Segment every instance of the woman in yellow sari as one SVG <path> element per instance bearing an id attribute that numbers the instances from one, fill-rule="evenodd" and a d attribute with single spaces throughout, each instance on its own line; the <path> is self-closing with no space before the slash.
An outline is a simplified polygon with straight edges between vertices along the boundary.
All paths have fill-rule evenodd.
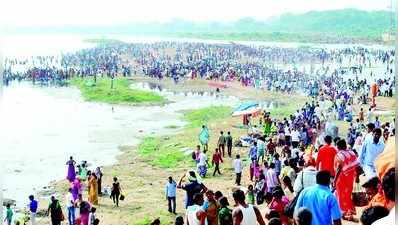
<path id="1" fill-rule="evenodd" d="M 88 199 L 90 203 L 94 205 L 98 205 L 98 185 L 97 178 L 95 174 L 96 173 L 92 173 L 89 178 L 88 185 L 89 196 Z"/>

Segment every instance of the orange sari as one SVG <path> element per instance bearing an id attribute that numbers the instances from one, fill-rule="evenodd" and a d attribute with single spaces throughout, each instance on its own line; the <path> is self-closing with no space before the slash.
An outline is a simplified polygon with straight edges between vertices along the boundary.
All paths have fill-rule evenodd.
<path id="1" fill-rule="evenodd" d="M 89 180 L 89 194 L 88 199 L 91 204 L 98 205 L 98 186 L 97 179 L 95 177 L 91 176 Z"/>
<path id="2" fill-rule="evenodd" d="M 341 210 L 344 215 L 356 215 L 355 207 L 351 198 L 351 194 L 353 190 L 353 186 L 356 175 L 356 168 L 358 164 L 356 155 L 353 151 L 349 150 L 340 150 L 335 157 L 335 170 L 340 167 L 340 173 L 336 181 L 336 190 L 335 194 L 339 204 Z"/>

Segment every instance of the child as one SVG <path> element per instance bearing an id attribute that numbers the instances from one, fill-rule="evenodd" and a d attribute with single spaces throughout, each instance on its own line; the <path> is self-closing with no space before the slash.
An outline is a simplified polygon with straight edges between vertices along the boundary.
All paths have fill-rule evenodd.
<path id="1" fill-rule="evenodd" d="M 249 185 L 246 194 L 247 203 L 250 204 L 254 205 L 255 203 L 254 198 L 254 194 L 253 185 Z"/>
<path id="2" fill-rule="evenodd" d="M 11 225 L 13 214 L 13 212 L 11 208 L 11 205 L 8 203 L 6 206 L 6 216 L 4 222 L 6 222 L 7 225 Z"/>
<path id="3" fill-rule="evenodd" d="M 93 207 L 92 206 L 91 211 L 89 215 L 89 223 L 87 224 L 92 225 L 94 225 L 94 223 L 96 219 L 96 214 L 95 216 L 96 209 L 97 208 Z"/>

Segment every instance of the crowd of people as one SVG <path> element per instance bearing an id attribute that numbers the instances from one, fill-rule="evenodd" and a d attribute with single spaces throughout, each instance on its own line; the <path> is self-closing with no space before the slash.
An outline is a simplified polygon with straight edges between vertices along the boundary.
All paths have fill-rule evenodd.
<path id="1" fill-rule="evenodd" d="M 342 220 L 360 222 L 364 225 L 377 224 L 392 224 L 394 211 L 395 191 L 395 166 L 379 166 L 376 161 L 385 151 L 386 146 L 395 134 L 395 121 L 381 121 L 374 111 L 375 104 L 374 97 L 379 95 L 390 97 L 394 95 L 395 82 L 393 67 L 395 51 L 369 49 L 360 47 L 336 49 L 257 47 L 234 44 L 216 44 L 162 42 L 150 44 L 134 43 L 114 43 L 63 55 L 59 57 L 40 57 L 25 61 L 6 59 L 5 74 L 5 83 L 14 79 L 51 80 L 62 80 L 77 76 L 130 76 L 137 73 L 160 79 L 167 77 L 177 82 L 186 79 L 203 79 L 223 81 L 238 81 L 248 88 L 287 92 L 303 91 L 314 99 L 306 103 L 289 117 L 277 119 L 267 111 L 261 113 L 257 121 L 254 116 L 246 116 L 244 123 L 248 128 L 247 137 L 232 137 L 231 131 L 220 131 L 216 147 L 208 146 L 211 132 L 204 124 L 198 136 L 198 144 L 191 156 L 197 167 L 187 172 L 176 182 L 171 175 L 165 185 L 165 193 L 169 212 L 177 214 L 177 192 L 182 189 L 186 195 L 184 200 L 185 219 L 180 216 L 176 217 L 176 224 L 203 225 L 253 225 L 258 224 L 307 225 L 342 224 Z M 67 179 L 70 185 L 63 207 L 55 195 L 51 197 L 47 212 L 53 225 L 59 225 L 66 219 L 70 225 L 89 225 L 100 224 L 96 214 L 100 195 L 109 195 L 117 208 L 123 197 L 120 184 L 115 176 L 110 191 L 103 187 L 102 180 L 103 175 L 100 168 L 90 171 L 85 161 L 78 165 L 71 156 L 67 163 L 68 171 Z M 227 172 L 222 166 L 230 160 L 235 177 L 233 194 L 234 210 L 229 207 L 229 194 L 206 185 L 204 180 L 210 167 L 214 167 L 212 176 L 222 176 Z M 31 225 L 36 225 L 37 202 L 33 196 L 28 196 Z M 340 136 L 334 120 L 346 121 L 349 125 L 347 136 Z M 243 141 L 249 145 L 245 153 L 235 153 L 235 146 L 242 146 Z M 29 69 L 22 72 L 14 72 L 16 65 L 30 65 Z M 11 223 L 13 215 L 12 210 L 7 206 L 6 222 Z M 381 68 L 377 73 L 364 74 L 365 69 L 370 72 L 375 65 Z M 361 216 L 357 215 L 357 207 L 366 207 Z M 369 100 L 369 91 L 373 97 L 372 104 Z M 161 224 L 157 218 L 151 224 Z M 354 108 L 361 104 L 359 111 Z"/>
<path id="2" fill-rule="evenodd" d="M 209 161 L 207 156 L 209 132 L 205 125 L 199 135 L 199 141 L 202 146 L 198 145 L 192 156 L 197 164 L 197 172 L 189 171 L 177 184 L 170 176 L 168 186 L 172 183 L 177 187 L 186 191 L 185 205 L 188 224 L 222 224 L 256 224 L 256 219 L 259 224 L 264 224 L 263 220 L 268 220 L 271 225 L 278 219 L 280 224 L 292 224 L 293 213 L 291 204 L 295 204 L 294 211 L 301 211 L 310 212 L 313 221 L 305 224 L 341 224 L 341 220 L 358 222 L 356 206 L 364 206 L 360 201 L 367 201 L 367 207 L 361 217 L 362 224 L 369 224 L 382 216 L 374 211 L 380 212 L 380 207 L 384 207 L 384 212 L 391 210 L 394 205 L 393 189 L 394 185 L 394 169 L 389 170 L 387 175 L 379 176 L 375 164 L 377 157 L 384 151 L 385 145 L 390 137 L 395 135 L 395 128 L 387 127 L 387 123 L 376 125 L 378 118 L 368 120 L 367 126 L 360 120 L 354 125 L 356 132 L 360 134 L 356 139 L 356 144 L 350 144 L 343 138 L 325 129 L 325 125 L 319 122 L 313 122 L 316 115 L 314 108 L 308 104 L 302 111 L 283 121 L 273 121 L 268 113 L 264 113 L 259 123 L 263 126 L 263 130 L 249 133 L 253 140 L 249 148 L 247 157 L 250 161 L 248 177 L 249 183 L 246 189 L 241 186 L 241 180 L 244 164 L 239 153 L 232 162 L 237 188 L 233 195 L 237 206 L 234 211 L 228 210 L 228 200 L 223 198 L 223 194 L 219 191 L 215 192 L 205 185 L 201 179 L 206 177 Z M 221 131 L 211 161 L 214 167 L 213 177 L 217 171 L 220 176 L 220 166 L 226 154 L 221 150 L 227 142 L 232 143 L 230 132 L 225 137 Z M 352 196 L 353 192 L 364 189 L 370 189 L 370 184 L 373 194 L 366 190 L 367 198 L 357 199 Z M 259 205 L 266 204 L 267 209 L 264 218 L 255 207 L 248 206 L 245 201 L 251 205 Z M 317 136 L 312 130 L 325 131 L 325 136 Z M 245 212 L 243 217 L 251 217 L 243 222 L 241 212 L 243 206 Z M 245 197 L 238 197 L 241 190 L 245 190 Z M 181 183 L 187 177 L 186 184 Z M 175 191 L 172 199 L 175 203 Z M 203 194 L 207 196 L 203 203 Z M 230 212 L 227 216 L 222 212 Z M 321 142 L 318 147 L 315 142 Z M 171 212 L 175 212 L 175 205 Z M 380 127 L 384 127 L 383 133 Z M 227 155 L 231 157 L 229 150 Z"/>
<path id="3" fill-rule="evenodd" d="M 150 44 L 115 42 L 58 56 L 36 57 L 22 60 L 14 59 L 5 59 L 4 82 L 8 83 L 13 80 L 31 79 L 43 82 L 56 81 L 63 81 L 74 76 L 89 77 L 105 76 L 109 77 L 138 75 L 143 75 L 161 79 L 165 77 L 173 78 L 177 82 L 187 79 L 201 79 L 227 81 L 239 81 L 243 85 L 268 90 L 288 92 L 305 92 L 313 96 L 317 95 L 324 81 L 332 81 L 333 85 L 345 85 L 348 90 L 361 90 L 365 94 L 369 91 L 370 85 L 374 82 L 379 85 L 378 95 L 393 96 L 395 81 L 393 74 L 395 51 L 360 47 L 349 47 L 336 49 L 303 47 L 299 48 L 293 48 L 262 46 L 250 46 L 239 44 L 215 44 L 180 42 L 159 42 Z M 345 79 L 348 74 L 352 75 L 350 79 Z M 369 74 L 364 70 L 370 70 Z M 376 69 L 381 66 L 381 70 Z"/>
<path id="4" fill-rule="evenodd" d="M 113 182 L 111 187 L 103 187 L 102 180 L 103 174 L 100 167 L 98 167 L 93 171 L 88 170 L 88 165 L 87 161 L 83 161 L 78 165 L 71 155 L 71 157 L 67 162 L 67 174 L 66 179 L 69 184 L 68 190 L 63 200 L 59 199 L 58 193 L 51 195 L 45 215 L 49 216 L 52 225 L 60 225 L 64 220 L 70 225 L 97 225 L 101 222 L 96 216 L 96 211 L 99 206 L 99 196 L 108 197 L 112 199 L 115 207 L 119 207 L 119 200 L 123 200 L 124 198 L 120 184 L 117 177 L 113 177 Z M 27 208 L 28 216 L 17 219 L 13 218 L 14 214 L 9 203 L 7 206 L 7 212 L 5 222 L 9 225 L 14 221 L 16 225 L 21 225 L 29 223 L 33 225 L 37 225 L 37 216 L 39 212 L 39 201 L 34 198 L 36 197 L 30 194 Z"/>

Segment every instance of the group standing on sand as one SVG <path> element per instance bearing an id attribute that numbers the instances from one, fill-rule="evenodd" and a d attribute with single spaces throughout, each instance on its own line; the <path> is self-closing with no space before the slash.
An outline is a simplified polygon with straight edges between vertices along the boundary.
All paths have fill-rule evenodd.
<path id="1" fill-rule="evenodd" d="M 86 161 L 84 161 L 78 166 L 72 156 L 71 156 L 66 164 L 68 166 L 66 180 L 69 182 L 70 186 L 63 202 L 66 208 L 65 213 L 61 204 L 61 201 L 54 195 L 51 196 L 49 205 L 46 214 L 50 217 L 52 225 L 60 225 L 64 220 L 70 225 L 98 225 L 100 222 L 96 215 L 96 207 L 99 207 L 99 197 L 107 193 L 117 208 L 119 205 L 119 200 L 122 200 L 123 196 L 120 184 L 116 176 L 113 180 L 112 186 L 109 190 L 102 187 L 102 180 L 103 174 L 100 167 L 97 167 L 93 173 L 87 169 L 88 166 Z M 37 225 L 36 219 L 36 215 L 38 211 L 38 202 L 32 194 L 29 198 L 30 201 L 28 207 L 30 214 L 30 221 L 32 225 Z M 84 194 L 84 190 L 87 190 L 87 195 Z M 86 195 L 87 201 L 83 200 Z"/>
<path id="2" fill-rule="evenodd" d="M 336 49 L 289 48 L 215 44 L 162 42 L 150 44 L 112 44 L 65 55 L 59 58 L 41 57 L 33 59 L 35 66 L 22 73 L 13 71 L 14 66 L 31 63 L 7 59 L 5 69 L 6 82 L 15 79 L 49 80 L 69 78 L 75 76 L 90 77 L 105 76 L 113 78 L 119 74 L 130 76 L 132 70 L 160 79 L 168 77 L 179 83 L 182 79 L 202 79 L 226 82 L 239 81 L 244 87 L 291 93 L 297 91 L 303 91 L 313 99 L 285 118 L 277 119 L 269 112 L 261 112 L 257 125 L 254 115 L 245 115 L 244 124 L 248 129 L 247 136 L 232 138 L 231 132 L 221 131 L 215 146 L 208 146 L 211 135 L 209 127 L 203 124 L 198 137 L 198 146 L 191 156 L 197 167 L 185 173 L 177 183 L 170 176 L 164 188 L 170 214 L 177 212 L 177 189 L 185 192 L 185 219 L 189 225 L 231 225 L 278 224 L 289 225 L 294 222 L 298 225 L 341 224 L 341 220 L 357 221 L 356 206 L 365 205 L 365 210 L 360 218 L 361 224 L 392 224 L 395 198 L 394 191 L 395 166 L 383 162 L 381 166 L 375 161 L 385 153 L 385 149 L 395 132 L 395 121 L 382 121 L 373 115 L 376 106 L 375 97 L 380 95 L 390 97 L 394 96 L 395 77 L 393 77 L 394 50 L 378 50 L 361 47 Z M 103 187 L 101 168 L 90 172 L 86 161 L 78 165 L 71 156 L 67 163 L 68 169 L 67 178 L 71 187 L 65 197 L 66 215 L 58 198 L 52 195 L 47 212 L 53 225 L 58 225 L 66 219 L 70 225 L 92 225 L 100 223 L 96 213 Z M 220 166 L 228 160 L 225 154 L 225 148 L 229 158 L 235 156 L 232 163 L 235 187 L 232 194 L 236 206 L 233 210 L 229 208 L 228 197 L 206 185 L 205 178 L 210 165 L 214 166 L 213 176 L 228 174 Z M 123 197 L 119 180 L 115 177 L 109 194 L 116 207 Z M 334 120 L 346 123 L 350 126 L 346 137 L 340 136 Z M 354 198 L 350 195 L 362 187 L 374 192 L 366 198 Z M 247 154 L 233 151 L 234 142 L 241 146 L 243 141 L 249 144 Z M 34 225 L 37 203 L 32 196 L 30 203 L 31 220 Z M 158 51 L 167 48 L 179 49 L 174 56 Z M 11 208 L 7 206 L 6 222 L 10 225 L 13 215 Z M 362 108 L 356 117 L 356 105 L 369 106 L 367 116 Z M 130 55 L 130 63 L 123 62 L 121 55 Z M 266 205 L 266 211 L 262 212 L 257 205 Z M 373 65 L 380 65 L 380 71 L 373 71 Z M 287 64 L 308 66 L 288 68 Z M 253 58 L 252 62 L 243 62 L 246 57 Z M 53 63 L 62 66 L 48 68 Z M 158 219 L 152 224 L 161 224 Z M 156 50 L 159 54 L 151 54 Z"/>

